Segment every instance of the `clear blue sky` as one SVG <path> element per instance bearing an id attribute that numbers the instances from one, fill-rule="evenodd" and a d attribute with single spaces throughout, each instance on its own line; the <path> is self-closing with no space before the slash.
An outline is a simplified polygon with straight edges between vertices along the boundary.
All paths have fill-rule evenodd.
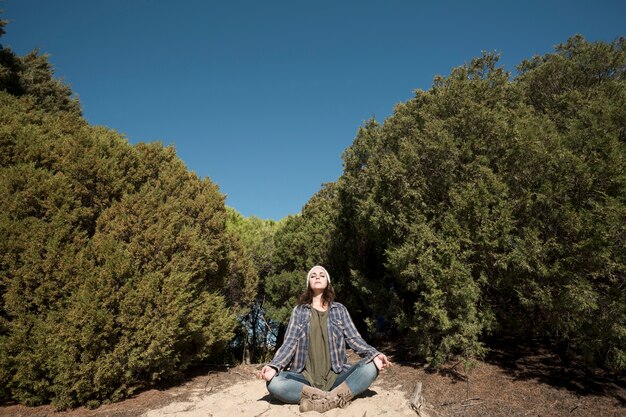
<path id="1" fill-rule="evenodd" d="M 336 181 L 342 171 L 341 153 L 351 144 L 360 125 L 372 116 L 381 122 L 392 113 L 394 104 L 412 98 L 414 89 L 429 89 L 436 74 L 445 75 L 485 50 L 502 52 L 501 63 L 510 70 L 523 59 L 551 51 L 552 47 L 578 32 L 590 40 L 611 41 L 626 34 L 626 1 L 366 1 L 270 1 L 192 1 L 104 0 L 4 0 L 0 5 L 10 22 L 1 43 L 22 55 L 35 48 L 49 54 L 57 76 L 62 77 L 79 97 L 86 117 L 93 124 L 107 126 L 125 135 L 131 143 L 158 140 L 173 145 L 190 170 L 217 183 L 230 205 L 246 216 L 277 219 L 297 213 L 324 182 Z"/>

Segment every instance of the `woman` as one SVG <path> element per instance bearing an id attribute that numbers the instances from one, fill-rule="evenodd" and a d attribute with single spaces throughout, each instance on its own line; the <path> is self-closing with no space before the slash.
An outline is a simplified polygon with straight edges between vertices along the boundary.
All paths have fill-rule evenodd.
<path id="1" fill-rule="evenodd" d="M 307 273 L 307 290 L 301 295 L 299 303 L 293 310 L 283 344 L 278 350 L 271 362 L 258 373 L 258 377 L 266 380 L 268 390 L 272 396 L 286 403 L 300 403 L 300 411 L 314 411 L 323 412 L 336 407 L 344 407 L 356 396 L 365 391 L 376 378 L 379 372 L 392 365 L 387 357 L 365 342 L 356 329 L 347 310 L 342 304 L 334 302 L 335 293 L 330 283 L 330 277 L 326 269 L 320 266 L 315 266 Z M 364 359 L 353 365 L 348 364 L 345 346 L 345 342 Z"/>

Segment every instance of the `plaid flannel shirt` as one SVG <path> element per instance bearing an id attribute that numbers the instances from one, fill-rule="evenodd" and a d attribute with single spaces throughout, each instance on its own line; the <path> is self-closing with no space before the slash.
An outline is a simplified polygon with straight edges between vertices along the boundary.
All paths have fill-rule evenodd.
<path id="1" fill-rule="evenodd" d="M 358 354 L 369 362 L 380 353 L 374 348 L 365 342 L 357 330 L 345 306 L 339 303 L 332 302 L 329 309 L 328 326 L 331 366 L 335 373 L 339 373 L 350 368 L 345 347 L 346 343 Z M 280 372 L 284 369 L 296 372 L 302 372 L 307 358 L 309 329 L 311 317 L 311 306 L 306 304 L 297 306 L 293 309 L 282 346 L 278 350 L 269 365 L 275 368 Z"/>

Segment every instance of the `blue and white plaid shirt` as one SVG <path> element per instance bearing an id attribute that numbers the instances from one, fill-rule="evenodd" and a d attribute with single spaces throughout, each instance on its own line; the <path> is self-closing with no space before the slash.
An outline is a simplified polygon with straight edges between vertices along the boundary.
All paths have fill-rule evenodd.
<path id="1" fill-rule="evenodd" d="M 350 368 L 345 347 L 346 343 L 358 354 L 369 362 L 380 353 L 374 348 L 365 342 L 357 330 L 345 306 L 339 303 L 333 302 L 329 307 L 328 330 L 330 347 L 331 367 L 335 373 L 339 373 Z M 294 372 L 302 372 L 307 358 L 309 329 L 311 317 L 311 305 L 305 304 L 297 306 L 293 309 L 282 346 L 278 350 L 269 365 L 280 371 L 287 369 Z"/>

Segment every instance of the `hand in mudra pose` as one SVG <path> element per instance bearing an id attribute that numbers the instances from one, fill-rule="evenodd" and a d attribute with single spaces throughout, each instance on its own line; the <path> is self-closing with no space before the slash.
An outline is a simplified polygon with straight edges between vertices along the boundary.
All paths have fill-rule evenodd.
<path id="1" fill-rule="evenodd" d="M 277 372 L 276 369 L 272 368 L 271 366 L 266 365 L 260 370 L 262 371 L 257 372 L 257 378 L 262 379 L 263 379 L 268 382 L 275 376 Z"/>

